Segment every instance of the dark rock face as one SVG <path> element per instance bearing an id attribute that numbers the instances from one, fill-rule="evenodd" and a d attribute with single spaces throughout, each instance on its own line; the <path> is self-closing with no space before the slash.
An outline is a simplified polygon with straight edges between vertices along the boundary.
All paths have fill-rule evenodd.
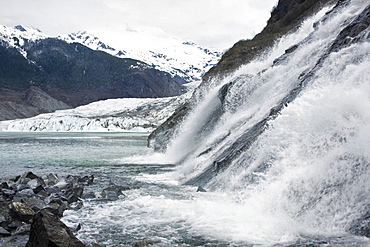
<path id="1" fill-rule="evenodd" d="M 44 209 L 35 214 L 31 227 L 29 240 L 26 247 L 47 247 L 51 246 L 60 247 L 81 247 L 85 246 L 82 242 L 75 237 L 67 226 L 63 223 L 53 214 L 49 210 Z"/>
<path id="2" fill-rule="evenodd" d="M 63 102 L 57 100 L 53 98 L 46 93 L 42 90 L 41 89 L 34 86 L 31 86 L 25 93 L 24 98 L 23 96 L 24 101 L 30 104 L 31 105 L 36 107 L 44 112 L 53 112 L 57 110 L 61 110 L 70 108 L 68 105 Z"/>
<path id="3" fill-rule="evenodd" d="M 251 40 L 243 40 L 238 42 L 229 50 L 224 54 L 218 64 L 205 74 L 203 79 L 203 83 L 207 83 L 207 81 L 214 77 L 218 77 L 229 73 L 235 70 L 242 65 L 248 63 L 252 60 L 260 55 L 273 45 L 275 41 L 287 33 L 295 30 L 303 20 L 317 11 L 327 4 L 332 4 L 336 1 L 330 0 L 279 0 L 277 7 L 272 10 L 270 18 L 265 28 Z"/>
<path id="4" fill-rule="evenodd" d="M 25 92 L 16 92 L 16 91 L 3 88 L 0 88 L 0 121 L 13 119 L 20 118 L 31 117 L 37 115 L 41 113 L 41 109 L 31 105 L 25 101 L 23 99 Z"/>
<path id="5" fill-rule="evenodd" d="M 168 74 L 154 69 L 150 66 L 137 60 L 117 58 L 101 51 L 94 51 L 78 43 L 70 44 L 60 40 L 51 38 L 38 40 L 34 42 L 26 41 L 23 47 L 27 52 L 27 58 L 20 54 L 16 48 L 9 47 L 5 42 L 0 40 L 0 89 L 9 91 L 7 97 L 0 95 L 0 120 L 18 117 L 27 117 L 41 113 L 64 109 L 90 103 L 94 101 L 112 98 L 151 97 L 163 97 L 180 95 L 183 91 L 181 85 Z M 17 111 L 10 108 L 14 104 L 14 108 L 22 108 Z M 11 114 L 12 110 L 17 113 Z M 7 111 L 2 111 L 8 107 Z"/>
<path id="6" fill-rule="evenodd" d="M 150 147 L 157 151 L 161 151 L 162 152 L 166 150 L 166 147 L 169 141 L 171 136 L 173 136 L 176 131 L 178 127 L 178 124 L 183 121 L 190 109 L 190 105 L 188 102 L 176 109 L 175 113 L 168 118 L 167 120 L 151 133 L 148 138 L 148 147 Z"/>
<path id="7" fill-rule="evenodd" d="M 71 108 L 70 106 L 61 101 L 57 100 L 46 93 L 46 92 L 39 88 L 32 85 L 29 89 L 21 92 L 18 92 L 4 88 L 0 88 L 0 121 L 13 119 L 20 118 L 25 118 L 34 116 L 43 113 L 53 112 L 57 110 L 61 110 Z"/>

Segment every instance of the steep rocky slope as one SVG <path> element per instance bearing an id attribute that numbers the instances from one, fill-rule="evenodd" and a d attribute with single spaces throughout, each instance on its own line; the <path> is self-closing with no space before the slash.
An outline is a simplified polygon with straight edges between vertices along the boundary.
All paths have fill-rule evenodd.
<path id="1" fill-rule="evenodd" d="M 57 110 L 67 109 L 70 108 L 68 105 L 51 97 L 41 89 L 34 86 L 31 86 L 30 88 L 24 91 L 20 92 L 8 89 L 0 88 L 0 120 L 6 120 L 31 117 L 40 114 L 40 113 L 53 112 Z"/>
<path id="2" fill-rule="evenodd" d="M 169 139 L 177 130 L 183 120 L 189 112 L 200 100 L 205 92 L 216 86 L 221 81 L 220 79 L 225 77 L 231 73 L 236 71 L 239 67 L 250 62 L 263 54 L 267 54 L 270 49 L 283 35 L 296 30 L 305 19 L 325 6 L 336 2 L 332 0 L 279 0 L 278 5 L 273 10 L 266 26 L 261 33 L 257 34 L 252 40 L 243 40 L 238 42 L 224 54 L 218 64 L 209 70 L 204 76 L 201 85 L 195 91 L 191 100 L 180 107 L 169 119 L 149 136 L 148 145 L 158 150 L 165 150 Z"/>
<path id="3" fill-rule="evenodd" d="M 304 19 L 316 12 L 328 4 L 333 4 L 335 0 L 279 0 L 278 5 L 272 10 L 270 19 L 269 19 L 265 28 L 251 40 L 242 40 L 234 44 L 234 46 L 225 53 L 217 65 L 208 71 L 202 80 L 205 82 L 217 76 L 223 76 L 238 69 L 240 66 L 248 63 L 272 47 L 275 42 L 284 35 L 297 29 Z"/>

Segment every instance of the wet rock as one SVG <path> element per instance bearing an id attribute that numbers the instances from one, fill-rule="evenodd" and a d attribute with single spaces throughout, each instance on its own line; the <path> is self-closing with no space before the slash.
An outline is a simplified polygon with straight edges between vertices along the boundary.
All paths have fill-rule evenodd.
<path id="1" fill-rule="evenodd" d="M 50 186 L 52 187 L 45 187 L 45 191 L 50 195 L 51 194 L 57 194 L 61 193 L 61 189 L 60 188 L 55 186 Z"/>
<path id="2" fill-rule="evenodd" d="M 45 191 L 45 189 L 43 185 L 40 185 L 35 188 L 33 190 L 34 193 L 37 194 L 42 191 Z"/>
<path id="3" fill-rule="evenodd" d="M 72 195 L 67 198 L 68 203 L 72 203 L 77 202 L 81 199 L 75 195 Z"/>
<path id="4" fill-rule="evenodd" d="M 6 220 L 5 216 L 4 216 L 0 214 L 0 224 L 1 224 L 5 222 L 6 222 Z"/>
<path id="5" fill-rule="evenodd" d="M 4 237 L 0 238 L 0 246 L 9 247 L 24 247 L 26 244 L 28 240 L 28 236 L 26 235 L 14 235 L 16 236 Z"/>
<path id="6" fill-rule="evenodd" d="M 17 228 L 12 234 L 13 235 L 28 235 L 30 232 L 31 225 L 29 224 L 25 224 L 27 225 L 23 225 Z"/>
<path id="7" fill-rule="evenodd" d="M 16 192 L 16 196 L 20 196 L 31 197 L 35 195 L 34 191 L 31 189 L 26 189 Z"/>
<path id="8" fill-rule="evenodd" d="M 10 200 L 14 197 L 15 193 L 15 191 L 8 189 L 2 189 L 2 197 L 6 200 Z"/>
<path id="9" fill-rule="evenodd" d="M 101 194 L 101 195 L 103 199 L 112 200 L 118 200 L 119 196 L 124 195 L 123 192 L 124 191 L 129 189 L 125 186 L 120 186 L 112 184 L 110 186 L 104 189 L 103 190 Z"/>
<path id="10" fill-rule="evenodd" d="M 2 182 L 0 185 L 0 189 L 9 189 L 9 186 L 7 182 Z"/>
<path id="11" fill-rule="evenodd" d="M 7 225 L 6 228 L 11 231 L 15 231 L 15 230 L 25 224 L 23 223 L 22 222 L 18 220 L 14 220 L 14 221 Z"/>
<path id="12" fill-rule="evenodd" d="M 0 227 L 0 236 L 10 236 L 11 234 L 11 233 L 2 227 Z"/>
<path id="13" fill-rule="evenodd" d="M 29 222 L 32 218 L 35 213 L 31 208 L 24 203 L 18 202 L 14 202 L 10 204 L 10 211 L 12 218 L 25 222 Z"/>
<path id="14" fill-rule="evenodd" d="M 45 202 L 41 199 L 36 197 L 32 197 L 28 198 L 22 198 L 24 199 L 20 200 L 33 210 L 35 211 L 35 212 L 40 210 L 46 206 Z"/>
<path id="15" fill-rule="evenodd" d="M 93 183 L 94 179 L 94 175 L 90 175 L 92 176 L 85 176 L 81 178 L 78 179 L 78 182 L 83 184 L 86 185 L 91 185 Z"/>
<path id="16" fill-rule="evenodd" d="M 22 177 L 19 175 L 14 178 L 15 179 L 10 179 L 10 181 L 15 183 L 19 181 L 18 180 Z"/>
<path id="17" fill-rule="evenodd" d="M 133 247 L 142 247 L 155 244 L 157 243 L 161 243 L 160 242 L 159 240 L 142 240 L 135 242 L 133 245 Z"/>
<path id="18" fill-rule="evenodd" d="M 68 175 L 66 179 L 67 184 L 66 184 L 65 188 L 66 190 L 76 188 L 74 187 L 78 187 L 79 183 L 78 180 L 79 182 L 80 177 L 76 176 Z"/>
<path id="19" fill-rule="evenodd" d="M 27 182 L 27 185 L 31 187 L 29 188 L 35 189 L 40 186 L 46 186 L 46 185 L 43 179 L 38 177 L 36 178 L 31 180 Z"/>
<path id="20" fill-rule="evenodd" d="M 66 190 L 64 194 L 65 194 L 66 197 L 69 197 L 73 195 L 77 197 L 81 197 L 83 193 L 83 187 L 77 187 L 70 189 Z"/>
<path id="21" fill-rule="evenodd" d="M 89 192 L 85 194 L 83 194 L 81 198 L 84 199 L 95 199 L 96 197 L 95 193 L 93 192 Z"/>
<path id="22" fill-rule="evenodd" d="M 31 172 L 27 172 L 23 174 L 25 175 L 20 177 L 22 178 L 23 177 L 31 179 L 35 179 L 39 177 L 38 176 Z"/>
<path id="23" fill-rule="evenodd" d="M 55 174 L 54 173 L 50 173 L 46 178 L 47 180 L 46 182 L 48 186 L 52 186 L 55 185 L 60 182 L 60 181 L 59 177 Z"/>
<path id="24" fill-rule="evenodd" d="M 48 210 L 56 216 L 60 218 L 62 217 L 65 210 L 65 207 L 60 205 L 56 203 L 51 203 L 49 204 L 42 209 L 44 209 Z"/>
<path id="25" fill-rule="evenodd" d="M 41 247 L 45 246 L 62 247 L 84 247 L 85 245 L 73 235 L 70 229 L 53 214 L 47 210 L 42 210 L 35 215 L 31 227 L 29 240 L 27 243 L 26 247 Z"/>
<path id="26" fill-rule="evenodd" d="M 38 176 L 31 172 L 26 172 L 21 176 L 17 179 L 15 179 L 15 182 L 18 184 L 26 184 L 30 181 L 34 179 L 38 178 Z"/>
<path id="27" fill-rule="evenodd" d="M 78 210 L 83 207 L 83 203 L 80 198 L 83 197 L 84 186 L 91 184 L 94 178 L 93 176 L 86 176 L 82 177 L 76 176 L 69 176 L 65 179 L 60 179 L 56 174 L 50 173 L 49 175 L 40 177 L 31 172 L 27 172 L 23 174 L 0 184 L 0 227 L 2 227 L 0 237 L 0 246 L 26 246 L 27 239 L 20 237 L 30 233 L 31 223 L 37 213 L 46 211 L 57 218 L 61 218 L 66 209 Z M 54 245 L 50 241 L 51 245 L 43 245 L 46 246 L 76 246 L 74 245 Z M 87 197 L 95 197 L 95 193 L 91 192 Z M 35 244 L 29 246 L 44 246 Z M 65 232 L 61 227 L 60 231 Z M 45 236 L 39 236 L 40 239 Z"/>
<path id="28" fill-rule="evenodd" d="M 3 216 L 6 220 L 9 216 L 9 209 L 10 211 L 9 206 L 10 202 L 0 202 L 0 215 Z"/>
<path id="29" fill-rule="evenodd" d="M 208 192 L 202 187 L 200 186 L 198 187 L 196 192 Z"/>
<path id="30" fill-rule="evenodd" d="M 16 190 L 19 191 L 26 189 L 30 189 L 30 186 L 25 184 L 17 184 L 16 186 Z"/>

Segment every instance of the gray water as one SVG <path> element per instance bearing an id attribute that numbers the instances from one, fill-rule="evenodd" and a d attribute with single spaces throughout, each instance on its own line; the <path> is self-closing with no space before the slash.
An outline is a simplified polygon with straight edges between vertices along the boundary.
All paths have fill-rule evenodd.
<path id="1" fill-rule="evenodd" d="M 95 181 L 93 185 L 85 188 L 85 192 L 94 191 L 99 198 L 100 192 L 112 182 L 119 185 L 127 185 L 132 188 L 116 201 L 84 200 L 84 207 L 79 211 L 66 210 L 62 220 L 71 228 L 81 223 L 82 227 L 76 236 L 89 246 L 132 246 L 136 241 L 147 240 L 157 242 L 152 246 L 368 246 L 369 242 L 366 238 L 353 236 L 343 233 L 329 235 L 317 233 L 303 233 L 299 236 L 278 230 L 280 226 L 270 227 L 276 223 L 275 218 L 266 219 L 266 215 L 251 215 L 246 209 L 247 207 L 228 194 L 217 192 L 198 193 L 193 186 L 182 186 L 174 179 L 175 167 L 171 163 L 165 162 L 162 156 L 154 153 L 146 147 L 146 138 L 145 134 L 111 133 L 12 133 L 0 132 L 0 165 L 3 178 L 13 177 L 27 171 L 32 171 L 38 175 L 54 172 L 60 176 L 69 175 L 95 175 Z M 250 235 L 251 223 L 256 231 Z"/>
<path id="2" fill-rule="evenodd" d="M 114 159 L 131 156 L 137 154 L 143 155 L 148 151 L 145 146 L 146 144 L 146 138 L 145 134 L 136 133 L 86 133 L 82 132 L 78 133 L 64 132 L 45 133 L 35 132 L 0 132 L 0 166 L 3 177 L 14 176 L 30 170 L 39 173 L 55 172 L 61 175 L 70 174 L 81 175 L 85 173 L 99 173 L 106 169 L 113 170 L 115 165 Z"/>

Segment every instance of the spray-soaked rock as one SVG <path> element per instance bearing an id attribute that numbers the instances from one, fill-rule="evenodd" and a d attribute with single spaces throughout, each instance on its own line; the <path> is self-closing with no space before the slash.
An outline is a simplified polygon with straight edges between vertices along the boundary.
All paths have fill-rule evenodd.
<path id="1" fill-rule="evenodd" d="M 18 202 L 14 202 L 10 204 L 10 211 L 12 218 L 16 219 L 23 222 L 29 222 L 32 218 L 35 213 L 34 210 L 24 203 Z"/>
<path id="2" fill-rule="evenodd" d="M 81 247 L 85 246 L 81 241 L 76 238 L 68 227 L 62 222 L 52 213 L 48 210 L 44 209 L 35 214 L 31 227 L 29 240 L 26 247 L 46 247 L 50 246 L 57 247 Z"/>

